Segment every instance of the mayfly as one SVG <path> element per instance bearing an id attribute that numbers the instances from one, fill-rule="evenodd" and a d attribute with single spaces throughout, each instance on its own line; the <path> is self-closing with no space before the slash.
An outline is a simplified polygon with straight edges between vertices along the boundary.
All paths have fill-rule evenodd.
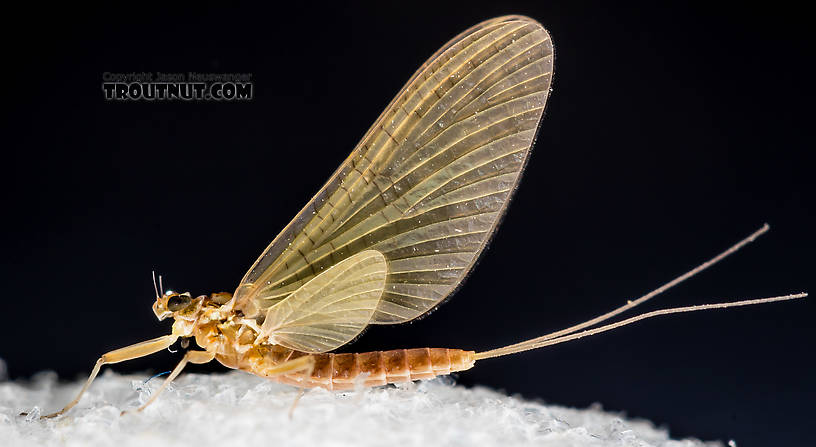
<path id="1" fill-rule="evenodd" d="M 454 292 L 468 274 L 498 226 L 525 167 L 551 91 L 554 55 L 550 34 L 537 22 L 524 16 L 505 16 L 481 22 L 452 39 L 426 61 L 414 74 L 324 186 L 271 243 L 246 274 L 233 294 L 221 293 L 193 297 L 188 293 L 165 292 L 158 286 L 153 310 L 158 319 L 174 318 L 171 334 L 109 352 L 100 357 L 79 395 L 62 410 L 44 417 L 58 416 L 76 405 L 102 366 L 146 356 L 192 338 L 203 350 L 190 350 L 140 410 L 151 404 L 188 363 L 201 364 L 217 359 L 221 364 L 302 388 L 320 387 L 337 390 L 425 379 L 471 368 L 478 361 L 565 342 L 659 315 L 779 301 L 807 296 L 802 294 L 654 311 L 604 326 L 595 325 L 636 306 L 715 263 L 768 230 L 766 226 L 718 256 L 648 294 L 606 314 L 561 331 L 505 347 L 481 352 L 459 349 L 425 348 L 359 353 L 330 353 L 354 339 L 370 324 L 400 324 L 427 314 Z"/>

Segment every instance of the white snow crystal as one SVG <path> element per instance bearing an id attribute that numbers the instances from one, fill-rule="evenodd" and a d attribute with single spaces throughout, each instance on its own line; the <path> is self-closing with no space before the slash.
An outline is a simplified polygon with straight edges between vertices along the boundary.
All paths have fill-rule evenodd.
<path id="1" fill-rule="evenodd" d="M 347 392 L 331 392 L 318 389 L 309 391 L 300 399 L 290 419 L 289 413 L 299 390 L 237 371 L 221 374 L 184 374 L 151 406 L 141 413 L 119 414 L 123 410 L 133 410 L 159 388 L 163 378 L 155 378 L 145 383 L 148 376 L 121 375 L 108 371 L 97 379 L 78 405 L 65 415 L 55 419 L 39 420 L 36 416 L 57 410 L 72 399 L 83 383 L 59 384 L 55 373 L 40 373 L 28 382 L 0 382 L 0 443 L 4 446 L 102 446 L 106 447 L 149 446 L 347 446 L 544 446 L 689 447 L 723 445 L 692 440 L 670 440 L 666 431 L 644 420 L 627 420 L 619 415 L 603 412 L 599 405 L 582 410 L 554 406 L 507 396 L 485 388 L 466 389 L 445 378 L 416 383 Z M 30 412 L 30 416 L 20 416 L 20 412 Z"/>

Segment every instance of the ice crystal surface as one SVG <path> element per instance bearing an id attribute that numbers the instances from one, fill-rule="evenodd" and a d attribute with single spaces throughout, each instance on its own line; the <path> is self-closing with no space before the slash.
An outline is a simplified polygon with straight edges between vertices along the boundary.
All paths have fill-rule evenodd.
<path id="1" fill-rule="evenodd" d="M 312 390 L 303 395 L 290 415 L 299 390 L 236 371 L 223 374 L 184 374 L 151 406 L 141 413 L 119 414 L 123 410 L 132 410 L 157 390 L 163 378 L 149 380 L 147 375 L 121 375 L 108 371 L 97 380 L 79 404 L 64 416 L 42 421 L 35 416 L 56 410 L 73 398 L 82 382 L 60 383 L 55 373 L 40 373 L 29 381 L 0 382 L 0 443 L 4 446 L 196 446 L 414 446 L 638 446 L 688 447 L 722 445 L 694 440 L 670 440 L 666 431 L 642 420 L 629 420 L 595 406 L 587 409 L 572 409 L 511 397 L 488 389 L 459 387 L 446 378 L 404 385 L 344 392 Z M 21 411 L 30 412 L 29 416 L 19 416 Z"/>

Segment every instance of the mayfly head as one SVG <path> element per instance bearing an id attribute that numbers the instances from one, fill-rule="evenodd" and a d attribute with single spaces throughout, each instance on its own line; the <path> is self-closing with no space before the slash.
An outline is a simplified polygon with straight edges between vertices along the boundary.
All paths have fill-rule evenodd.
<path id="1" fill-rule="evenodd" d="M 157 297 L 152 307 L 155 315 L 160 321 L 170 317 L 176 318 L 193 317 L 196 313 L 200 299 L 192 299 L 190 292 L 181 293 L 177 293 L 168 290 L 164 295 Z"/>

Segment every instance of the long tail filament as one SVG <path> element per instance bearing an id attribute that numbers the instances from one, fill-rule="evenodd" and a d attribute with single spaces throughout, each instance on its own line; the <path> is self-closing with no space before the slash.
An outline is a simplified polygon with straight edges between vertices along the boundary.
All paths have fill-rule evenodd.
<path id="1" fill-rule="evenodd" d="M 754 240 L 769 230 L 769 226 L 766 224 L 758 230 L 720 254 L 691 270 L 641 297 L 609 312 L 579 324 L 539 337 L 511 345 L 475 354 L 475 360 L 497 357 L 557 344 L 604 332 L 645 319 L 662 315 L 742 306 L 767 303 L 807 297 L 807 293 L 802 293 L 766 298 L 720 303 L 664 309 L 645 313 L 614 323 L 580 332 L 580 330 L 593 326 L 647 301 L 691 277 L 710 267 Z"/>

